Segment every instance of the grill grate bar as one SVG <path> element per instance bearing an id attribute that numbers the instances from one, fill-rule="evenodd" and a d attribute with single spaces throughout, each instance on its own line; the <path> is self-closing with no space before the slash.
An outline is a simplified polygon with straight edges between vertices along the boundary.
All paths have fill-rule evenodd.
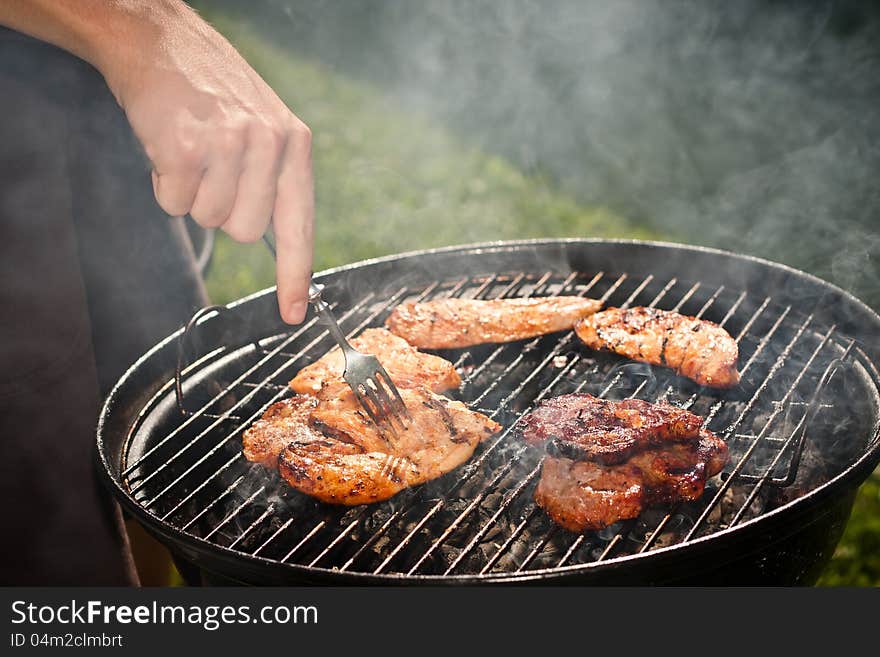
<path id="1" fill-rule="evenodd" d="M 727 322 L 734 314 L 738 309 L 741 304 L 747 296 L 746 292 L 742 292 L 737 298 L 718 325 L 723 327 Z M 724 289 L 722 285 L 720 289 Z"/>
<path id="2" fill-rule="evenodd" d="M 308 565 L 313 568 L 323 558 L 347 536 L 351 533 L 358 523 L 353 521 L 341 532 L 339 532 L 336 536 L 327 546 L 321 553 L 319 553 Z"/>
<path id="3" fill-rule="evenodd" d="M 222 440 L 158 493 L 148 502 L 144 506 L 148 508 L 154 504 L 165 495 L 193 470 L 222 448 L 225 444 L 262 415 L 266 408 L 283 397 L 288 392 L 284 391 L 277 393 L 265 404 L 231 432 L 225 436 Z M 297 358 L 288 360 L 264 380 L 267 382 L 288 368 L 301 357 L 317 345 L 329 333 L 325 330 L 298 353 Z M 174 460 L 187 450 L 200 439 L 209 434 L 212 427 L 216 426 L 216 422 L 208 428 L 201 432 L 179 450 L 153 472 L 148 479 L 162 471 Z M 405 292 L 405 288 L 396 294 L 378 310 L 373 313 L 348 334 L 350 336 L 371 322 Z M 242 405 L 256 394 L 257 389 L 253 389 L 244 396 L 233 408 Z M 355 308 L 362 306 L 366 301 L 342 315 L 339 321 L 343 322 L 355 312 Z M 365 299 L 372 298 L 374 293 L 370 293 Z M 146 480 L 140 481 L 142 487 Z"/>
<path id="4" fill-rule="evenodd" d="M 406 574 L 413 575 L 419 568 L 445 541 L 477 507 L 494 488 L 515 466 L 522 455 L 526 450 L 524 448 L 515 453 L 507 464 L 499 470 L 489 482 L 458 516 L 441 534 L 423 554 Z"/>
<path id="5" fill-rule="evenodd" d="M 582 533 L 578 535 L 576 539 L 571 544 L 564 554 L 556 564 L 557 568 L 565 565 L 584 541 L 586 540 L 586 535 Z"/>
<path id="6" fill-rule="evenodd" d="M 671 288 L 675 286 L 678 282 L 676 278 L 671 278 L 667 283 L 657 294 L 647 306 L 652 308 L 655 307 L 658 302 L 664 297 Z"/>
<path id="7" fill-rule="evenodd" d="M 285 562 L 285 563 L 307 543 L 313 535 L 317 533 L 326 526 L 326 521 L 320 521 L 315 527 L 294 546 L 280 561 Z"/>
<path id="8" fill-rule="evenodd" d="M 536 504 L 532 504 L 529 513 L 525 516 L 493 555 L 482 568 L 479 574 L 483 575 L 492 569 L 500 558 L 519 537 L 526 528 L 539 513 L 539 509 Z"/>
<path id="9" fill-rule="evenodd" d="M 229 549 L 233 549 L 253 531 L 258 526 L 267 518 L 273 514 L 275 510 L 275 504 L 269 504 L 265 510 L 245 529 L 245 531 L 238 535 L 232 543 L 228 547 Z"/>
<path id="10" fill-rule="evenodd" d="M 703 511 L 685 537 L 685 541 L 689 541 L 694 536 L 713 509 L 719 504 L 723 496 L 732 484 L 737 474 L 741 472 L 749 458 L 754 452 L 774 420 L 781 412 L 783 405 L 794 391 L 815 358 L 828 341 L 836 328 L 832 325 L 817 348 L 811 355 L 790 386 L 778 405 L 770 415 L 761 431 L 719 488 L 712 499 Z M 795 344 L 800 338 L 814 317 L 811 313 L 779 356 L 762 384 L 756 392 L 756 396 L 762 392 L 789 355 Z M 735 426 L 724 432 L 730 436 Z"/>
<path id="11" fill-rule="evenodd" d="M 543 458 L 520 482 L 504 499 L 499 507 L 493 514 L 480 528 L 468 544 L 462 550 L 446 570 L 443 575 L 449 575 L 458 565 L 479 543 L 483 537 L 494 525 L 498 519 L 525 488 L 532 483 L 539 473 L 543 462 Z M 439 547 L 439 542 L 431 547 L 432 552 L 435 547 Z M 481 501 L 489 491 L 485 491 L 484 495 L 480 496 Z M 453 524 L 457 527 L 458 518 Z"/>
<path id="12" fill-rule="evenodd" d="M 399 517 L 403 514 L 403 510 L 398 509 L 372 534 L 368 540 L 364 542 L 358 550 L 340 567 L 340 571 L 346 571 L 369 549 L 373 546 Z M 368 514 L 366 508 L 358 517 L 350 523 L 350 527 L 355 526 L 360 519 Z"/>
<path id="13" fill-rule="evenodd" d="M 806 430 L 805 425 L 812 409 L 807 405 L 801 418 L 787 439 L 779 449 L 763 475 L 759 478 L 732 520 L 730 526 L 738 524 L 742 517 L 751 505 L 766 483 L 773 481 L 773 472 L 784 454 L 799 433 Z M 818 396 L 836 372 L 839 364 L 847 358 L 854 345 L 854 341 L 850 341 L 844 352 L 839 359 L 831 362 L 827 365 L 814 394 L 814 399 L 818 400 Z M 754 439 L 753 445 L 760 439 L 760 435 Z M 815 410 L 821 410 L 821 404 Z M 777 406 L 781 411 L 782 405 Z M 793 455 L 793 462 L 797 457 Z M 768 425 L 773 420 L 768 420 Z"/>
<path id="14" fill-rule="evenodd" d="M 775 374 L 779 372 L 792 350 L 795 344 L 800 338 L 812 320 L 813 315 L 809 315 L 799 327 L 796 333 L 788 343 L 765 376 L 761 383 L 735 421 L 722 432 L 728 435 L 733 435 L 735 431 L 761 398 Z M 743 368 L 743 373 L 748 369 L 775 332 L 790 309 L 788 306 L 785 311 L 775 323 L 756 351 Z"/>
<path id="15" fill-rule="evenodd" d="M 603 551 L 595 561 L 599 562 L 603 561 L 610 556 L 616 546 L 623 540 L 623 536 L 629 533 L 634 523 L 631 521 L 627 523 L 626 530 L 616 533 L 606 546 Z"/>
<path id="16" fill-rule="evenodd" d="M 678 312 L 682 307 L 693 295 L 701 287 L 701 283 L 698 282 L 693 284 L 691 288 L 684 294 L 676 305 L 672 309 L 673 312 Z"/>
<path id="17" fill-rule="evenodd" d="M 161 517 L 162 520 L 166 520 L 204 488 L 210 482 L 221 474 L 240 459 L 243 456 L 239 453 L 236 453 L 223 465 L 209 477 L 204 480 L 200 485 L 183 498 Z"/>
<path id="18" fill-rule="evenodd" d="M 184 532 L 188 529 L 203 516 L 216 504 L 224 497 L 233 491 L 244 479 L 244 475 L 240 475 L 237 479 L 206 505 L 202 510 L 181 528 Z"/>
<path id="19" fill-rule="evenodd" d="M 744 335 L 746 335 L 752 326 L 763 313 L 770 303 L 771 301 L 771 297 L 767 296 L 749 320 L 743 327 L 740 332 L 735 338 L 735 342 L 739 343 Z M 785 314 L 788 314 L 788 309 L 786 309 Z"/>
<path id="20" fill-rule="evenodd" d="M 547 532 L 532 549 L 520 565 L 515 569 L 514 573 L 520 573 L 527 569 L 537 556 L 558 531 L 558 525 L 553 524 Z"/>
<path id="21" fill-rule="evenodd" d="M 288 519 L 280 526 L 257 548 L 251 553 L 255 557 L 272 542 L 277 537 L 282 533 L 294 522 L 294 518 L 292 517 Z"/>
<path id="22" fill-rule="evenodd" d="M 265 486 L 261 486 L 245 500 L 234 509 L 218 524 L 207 534 L 204 537 L 205 540 L 210 540 L 213 535 L 233 518 L 254 499 L 260 494 L 265 491 Z"/>
<path id="23" fill-rule="evenodd" d="M 222 391 L 216 395 L 204 405 L 186 417 L 183 422 L 156 444 L 127 466 L 122 472 L 122 476 L 127 476 L 139 465 L 159 448 L 184 430 L 211 407 L 215 403 L 225 396 L 226 391 Z M 282 352 L 285 347 L 298 338 L 316 323 L 318 317 L 315 317 L 286 338 L 278 345 L 270 351 L 254 365 L 237 378 L 229 387 L 232 387 L 242 382 L 250 375 L 276 355 Z M 227 413 L 220 416 L 222 419 Z M 331 304 L 334 308 L 336 304 Z"/>

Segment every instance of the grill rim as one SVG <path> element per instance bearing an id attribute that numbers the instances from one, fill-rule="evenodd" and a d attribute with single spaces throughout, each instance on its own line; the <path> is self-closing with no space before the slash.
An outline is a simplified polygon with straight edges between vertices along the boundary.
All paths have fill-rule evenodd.
<path id="1" fill-rule="evenodd" d="M 162 542 L 209 570 L 213 564 L 221 563 L 240 569 L 245 564 L 264 573 L 276 572 L 287 578 L 299 575 L 305 580 L 317 579 L 344 584 L 444 584 L 474 584 L 546 582 L 594 572 L 624 570 L 631 562 L 641 564 L 673 562 L 683 554 L 728 550 L 731 543 L 748 543 L 751 535 L 771 526 L 791 529 L 783 535 L 795 534 L 799 528 L 788 516 L 808 517 L 824 502 L 843 496 L 844 489 L 856 490 L 880 462 L 880 413 L 876 419 L 864 453 L 835 477 L 794 500 L 749 520 L 704 536 L 639 553 L 612 557 L 599 561 L 511 573 L 459 574 L 409 574 L 394 572 L 377 574 L 292 563 L 285 563 L 220 546 L 186 532 L 152 514 L 130 495 L 121 481 L 122 460 L 130 443 L 128 435 L 123 441 L 117 466 L 112 464 L 105 436 L 109 430 L 110 420 L 125 387 L 144 390 L 141 369 L 159 353 L 174 345 L 183 331 L 183 327 L 158 343 L 130 366 L 114 386 L 103 405 L 98 419 L 95 461 L 100 479 L 129 512 Z M 359 261 L 315 273 L 316 280 L 372 266 L 392 264 L 397 261 L 446 255 L 477 256 L 481 253 L 511 252 L 550 246 L 565 249 L 595 245 L 622 248 L 632 247 L 668 249 L 730 259 L 740 266 L 766 267 L 808 282 L 818 291 L 831 292 L 852 305 L 878 328 L 880 315 L 851 293 L 820 278 L 786 265 L 754 256 L 708 247 L 663 241 L 587 238 L 538 239 L 483 242 L 412 251 Z M 862 344 L 856 349 L 858 362 L 865 368 L 876 388 L 880 391 L 880 377 L 875 359 L 865 353 Z M 274 285 L 227 304 L 229 310 L 263 300 L 275 293 Z M 203 321 L 216 320 L 217 314 L 209 314 Z M 204 556 L 212 557 L 205 564 Z"/>

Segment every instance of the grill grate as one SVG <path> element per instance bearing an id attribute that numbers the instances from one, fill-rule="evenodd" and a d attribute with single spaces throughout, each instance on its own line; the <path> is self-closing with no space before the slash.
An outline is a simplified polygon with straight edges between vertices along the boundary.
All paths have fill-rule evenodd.
<path id="1" fill-rule="evenodd" d="M 247 462 L 241 454 L 241 433 L 273 403 L 291 394 L 286 383 L 299 369 L 324 354 L 333 344 L 314 319 L 290 334 L 270 335 L 241 347 L 215 349 L 179 371 L 179 380 L 166 383 L 142 411 L 129 436 L 122 472 L 124 484 L 139 504 L 160 520 L 221 547 L 283 563 L 375 574 L 465 575 L 520 572 L 590 563 L 688 541 L 751 519 L 829 479 L 866 445 L 840 445 L 817 456 L 807 433 L 819 425 L 839 423 L 848 412 L 839 392 L 857 361 L 856 345 L 831 326 L 771 298 L 690 281 L 621 274 L 543 271 L 485 275 L 434 282 L 425 287 L 402 287 L 387 295 L 366 294 L 339 317 L 349 337 L 381 323 L 398 302 L 453 296 L 489 298 L 575 294 L 600 298 L 609 306 L 650 305 L 704 317 L 722 324 L 739 342 L 742 383 L 737 391 L 709 391 L 662 370 L 585 349 L 571 331 L 504 345 L 490 345 L 439 353 L 456 363 L 464 380 L 456 396 L 503 424 L 501 433 L 480 447 L 466 466 L 381 504 L 352 508 L 329 508 L 289 489 L 278 476 Z M 543 398 L 582 390 L 613 399 L 636 397 L 652 401 L 664 399 L 706 417 L 706 425 L 728 441 L 732 456 L 725 472 L 708 483 L 702 500 L 673 508 L 648 510 L 640 518 L 579 536 L 556 527 L 531 500 L 542 457 L 511 436 L 513 424 Z"/>

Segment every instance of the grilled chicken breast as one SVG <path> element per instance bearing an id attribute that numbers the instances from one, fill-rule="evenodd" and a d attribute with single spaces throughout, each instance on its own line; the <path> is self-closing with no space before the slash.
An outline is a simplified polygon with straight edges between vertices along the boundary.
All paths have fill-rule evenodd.
<path id="1" fill-rule="evenodd" d="M 470 458 L 479 442 L 501 429 L 499 425 L 483 415 L 469 410 L 463 403 L 442 397 L 425 388 L 404 388 L 400 391 L 412 419 L 404 429 L 398 429 L 395 434 L 378 431 L 359 405 L 350 389 L 343 383 L 332 383 L 324 386 L 315 398 L 296 397 L 274 404 L 243 436 L 245 457 L 261 463 L 277 465 L 282 476 L 291 486 L 324 502 L 345 505 L 354 505 L 385 500 L 405 488 L 435 478 L 455 468 Z"/>
<path id="2" fill-rule="evenodd" d="M 484 300 L 452 298 L 418 303 L 404 303 L 395 308 L 385 322 L 389 330 L 416 347 L 430 349 L 462 348 L 479 344 L 515 341 L 571 328 L 576 321 L 597 311 L 602 305 L 600 301 L 573 296 Z"/>
<path id="3" fill-rule="evenodd" d="M 308 417 L 318 404 L 318 400 L 312 396 L 299 395 L 273 404 L 265 411 L 261 419 L 244 432 L 242 438 L 244 455 L 246 459 L 271 469 L 277 467 L 278 456 L 288 444 L 297 440 L 309 440 L 317 437 L 308 425 Z"/>
<path id="4" fill-rule="evenodd" d="M 360 446 L 331 439 L 322 439 L 310 441 L 297 441 L 290 444 L 282 453 L 279 460 L 279 470 L 284 479 L 293 487 L 325 503 L 346 505 L 350 506 L 371 503 L 387 499 L 408 487 L 424 481 L 419 475 L 417 467 L 412 461 L 383 452 L 365 452 Z"/>
<path id="5" fill-rule="evenodd" d="M 618 464 L 628 459 L 635 451 L 660 444 L 693 441 L 698 434 L 703 422 L 701 418 L 687 411 L 665 403 L 655 404 L 636 399 L 613 401 L 602 399 L 586 393 L 575 393 L 545 400 L 517 423 L 516 429 L 523 439 L 530 444 L 541 446 L 550 441 L 548 448 L 554 454 L 580 460 L 590 460 L 605 464 Z"/>
<path id="6" fill-rule="evenodd" d="M 738 355 L 737 343 L 723 328 L 712 322 L 668 311 L 645 307 L 627 309 L 611 308 L 582 319 L 574 326 L 578 336 L 589 348 L 610 351 L 635 360 L 668 367 L 702 385 L 720 388 L 729 388 L 739 383 L 739 374 L 736 367 Z"/>
<path id="7" fill-rule="evenodd" d="M 607 466 L 595 462 L 549 457 L 545 459 L 534 499 L 556 523 L 573 532 L 601 529 L 621 520 L 636 518 L 646 507 L 696 500 L 702 495 L 707 479 L 721 471 L 728 458 L 726 443 L 704 429 L 696 443 L 680 443 L 638 452 L 621 465 Z"/>
<path id="8" fill-rule="evenodd" d="M 461 380 L 452 363 L 437 356 L 420 352 L 404 340 L 381 328 L 369 328 L 350 341 L 353 347 L 361 353 L 376 355 L 398 388 L 424 386 L 436 392 L 457 388 Z M 299 371 L 289 384 L 294 391 L 300 394 L 315 394 L 319 392 L 323 384 L 341 381 L 344 369 L 344 356 L 340 348 L 334 348 L 320 359 Z"/>

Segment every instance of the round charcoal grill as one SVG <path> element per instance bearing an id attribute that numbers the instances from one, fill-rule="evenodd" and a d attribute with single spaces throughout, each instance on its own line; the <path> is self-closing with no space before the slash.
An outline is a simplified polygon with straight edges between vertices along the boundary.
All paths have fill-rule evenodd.
<path id="1" fill-rule="evenodd" d="M 823 281 L 780 265 L 708 249 L 632 241 L 556 240 L 485 244 L 408 254 L 346 266 L 319 275 L 344 329 L 353 336 L 368 326 L 379 326 L 398 302 L 455 296 L 490 298 L 577 294 L 602 299 L 607 306 L 647 305 L 699 316 L 722 324 L 739 343 L 742 384 L 729 392 L 703 388 L 668 371 L 589 350 L 569 331 L 509 344 L 437 352 L 457 365 L 464 381 L 456 396 L 501 423 L 503 431 L 480 446 L 466 466 L 379 504 L 348 508 L 326 506 L 289 488 L 278 475 L 244 460 L 240 435 L 272 403 L 291 394 L 285 383 L 301 368 L 324 354 L 333 344 L 315 317 L 292 329 L 278 321 L 273 289 L 224 307 L 203 310 L 182 330 L 153 348 L 122 377 L 105 404 L 98 429 L 99 470 L 124 507 L 173 552 L 185 573 L 200 573 L 203 581 L 267 584 L 342 583 L 610 583 L 795 584 L 815 581 L 842 533 L 858 487 L 880 461 L 878 373 L 880 318 L 858 300 Z M 728 441 L 732 459 L 698 502 L 647 510 L 637 519 L 578 536 L 556 526 L 532 500 L 542 454 L 523 446 L 510 431 L 516 421 L 542 399 L 577 390 L 615 399 L 667 400 L 704 417 L 707 426 Z"/>

